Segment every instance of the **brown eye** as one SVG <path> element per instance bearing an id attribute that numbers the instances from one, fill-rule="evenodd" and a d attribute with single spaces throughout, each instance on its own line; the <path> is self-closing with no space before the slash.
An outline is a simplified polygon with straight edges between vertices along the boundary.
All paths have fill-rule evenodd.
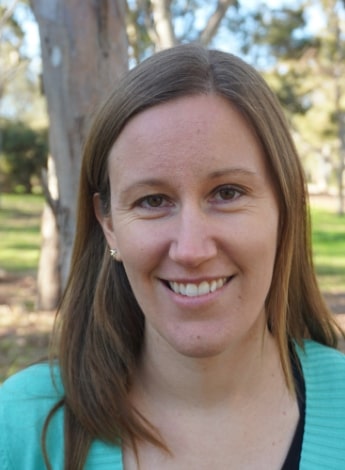
<path id="1" fill-rule="evenodd" d="M 229 185 L 225 185 L 219 187 L 215 189 L 213 199 L 221 203 L 222 202 L 232 201 L 236 200 L 243 194 L 242 190 L 235 186 Z"/>
<path id="2" fill-rule="evenodd" d="M 229 200 L 233 199 L 238 196 L 239 192 L 238 190 L 232 187 L 224 187 L 219 190 L 219 195 L 221 199 L 225 200 Z"/>
<path id="3" fill-rule="evenodd" d="M 163 195 L 159 194 L 154 194 L 143 197 L 138 202 L 139 206 L 145 209 L 150 209 L 161 208 L 169 206 L 170 204 L 169 200 Z"/>
<path id="4" fill-rule="evenodd" d="M 162 205 L 163 201 L 163 197 L 160 195 L 152 195 L 145 198 L 146 204 L 147 205 L 151 207 L 159 207 Z"/>

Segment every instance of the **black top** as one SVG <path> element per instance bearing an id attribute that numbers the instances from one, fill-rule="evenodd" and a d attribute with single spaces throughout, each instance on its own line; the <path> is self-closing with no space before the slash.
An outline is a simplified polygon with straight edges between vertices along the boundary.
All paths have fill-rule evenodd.
<path id="1" fill-rule="evenodd" d="M 305 384 L 300 363 L 296 355 L 292 351 L 291 356 L 291 360 L 294 379 L 296 388 L 299 411 L 300 416 L 290 448 L 281 470 L 299 470 L 299 466 L 302 448 L 305 419 Z"/>

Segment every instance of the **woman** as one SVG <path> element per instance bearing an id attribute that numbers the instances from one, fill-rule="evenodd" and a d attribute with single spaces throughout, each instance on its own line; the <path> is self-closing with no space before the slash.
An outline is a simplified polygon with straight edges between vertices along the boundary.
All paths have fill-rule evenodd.
<path id="1" fill-rule="evenodd" d="M 184 45 L 158 53 L 127 74 L 99 113 L 86 141 L 81 174 L 76 239 L 69 282 L 59 312 L 55 335 L 59 342 L 50 374 L 47 364 L 36 365 L 14 376 L 3 387 L 1 399 L 0 462 L 6 469 L 102 469 L 298 469 L 342 469 L 345 465 L 345 357 L 336 349 L 338 329 L 322 298 L 312 265 L 305 185 L 302 169 L 279 104 L 259 74 L 241 60 L 224 52 L 208 51 L 196 45 Z"/>

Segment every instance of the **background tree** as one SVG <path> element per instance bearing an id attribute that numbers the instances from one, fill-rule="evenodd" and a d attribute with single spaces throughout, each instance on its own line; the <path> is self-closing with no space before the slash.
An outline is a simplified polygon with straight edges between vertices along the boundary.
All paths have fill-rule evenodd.
<path id="1" fill-rule="evenodd" d="M 5 0 L 0 7 L 0 115 L 14 121 L 19 120 L 34 129 L 41 129 L 47 125 L 47 119 L 45 109 L 45 102 L 41 92 L 41 86 L 38 65 L 40 59 L 38 55 L 32 54 L 28 42 L 28 35 L 24 28 L 24 24 L 33 24 L 34 20 L 32 12 L 28 4 L 23 0 L 7 0 L 8 7 Z"/>
<path id="2" fill-rule="evenodd" d="M 311 187 L 315 185 L 319 191 L 328 189 L 336 184 L 338 189 L 339 213 L 344 214 L 344 203 L 345 107 L 344 85 L 345 61 L 345 10 L 343 1 L 335 0 L 311 0 L 297 3 L 293 7 L 269 8 L 264 4 L 258 4 L 250 14 L 240 11 L 236 18 L 231 19 L 231 27 L 237 30 L 243 55 L 260 69 L 275 90 L 289 116 L 306 173 Z M 312 25 L 315 20 L 317 26 Z"/>
<path id="3" fill-rule="evenodd" d="M 39 27 L 43 67 L 43 81 L 50 121 L 49 138 L 51 157 L 45 187 L 45 191 L 49 205 L 45 209 L 42 230 L 45 241 L 42 247 L 38 278 L 39 294 L 39 307 L 47 309 L 55 307 L 61 287 L 66 283 L 75 229 L 77 192 L 82 146 L 88 124 L 87 119 L 100 103 L 111 86 L 127 68 L 127 42 L 125 26 L 125 2 L 121 0 L 110 0 L 102 2 L 96 2 L 92 0 L 32 0 L 31 4 Z M 52 181 L 57 182 L 54 192 L 51 185 Z M 52 291 L 48 290 L 52 285 L 57 287 Z"/>
<path id="4" fill-rule="evenodd" d="M 217 35 L 221 25 L 226 19 L 227 15 L 231 16 L 233 11 L 238 8 L 237 0 L 185 0 L 127 0 L 127 27 L 130 59 L 132 63 L 138 63 L 144 58 L 158 50 L 170 47 L 180 43 L 195 41 L 204 45 L 209 46 Z"/>
<path id="5" fill-rule="evenodd" d="M 0 57 L 0 99 L 5 95 L 7 86 L 9 85 L 17 73 L 18 68 L 22 66 L 24 61 L 22 56 L 18 53 L 23 41 L 24 35 L 20 25 L 13 15 L 13 11 L 17 2 L 14 1 L 8 8 L 0 4 L 0 48 L 1 52 Z"/>
<path id="6" fill-rule="evenodd" d="M 345 4 L 343 1 L 331 0 L 323 0 L 323 5 L 327 20 L 322 45 L 319 56 L 319 69 L 323 77 L 325 77 L 330 86 L 331 92 L 331 100 L 334 109 L 331 113 L 331 121 L 334 125 L 336 131 L 332 134 L 334 145 L 334 152 L 337 158 L 334 165 L 336 172 L 339 200 L 339 214 L 344 215 L 345 211 L 345 195 L 344 188 L 345 166 L 345 86 L 344 82 L 345 72 Z"/>

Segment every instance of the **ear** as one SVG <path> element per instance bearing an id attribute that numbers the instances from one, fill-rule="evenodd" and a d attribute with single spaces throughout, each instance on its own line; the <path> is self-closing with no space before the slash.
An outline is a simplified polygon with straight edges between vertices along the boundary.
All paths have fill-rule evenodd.
<path id="1" fill-rule="evenodd" d="M 102 229 L 107 242 L 110 249 L 117 249 L 118 251 L 117 240 L 114 232 L 113 225 L 111 215 L 105 215 L 102 206 L 101 198 L 99 193 L 95 193 L 93 196 L 93 203 L 95 215 Z"/>

